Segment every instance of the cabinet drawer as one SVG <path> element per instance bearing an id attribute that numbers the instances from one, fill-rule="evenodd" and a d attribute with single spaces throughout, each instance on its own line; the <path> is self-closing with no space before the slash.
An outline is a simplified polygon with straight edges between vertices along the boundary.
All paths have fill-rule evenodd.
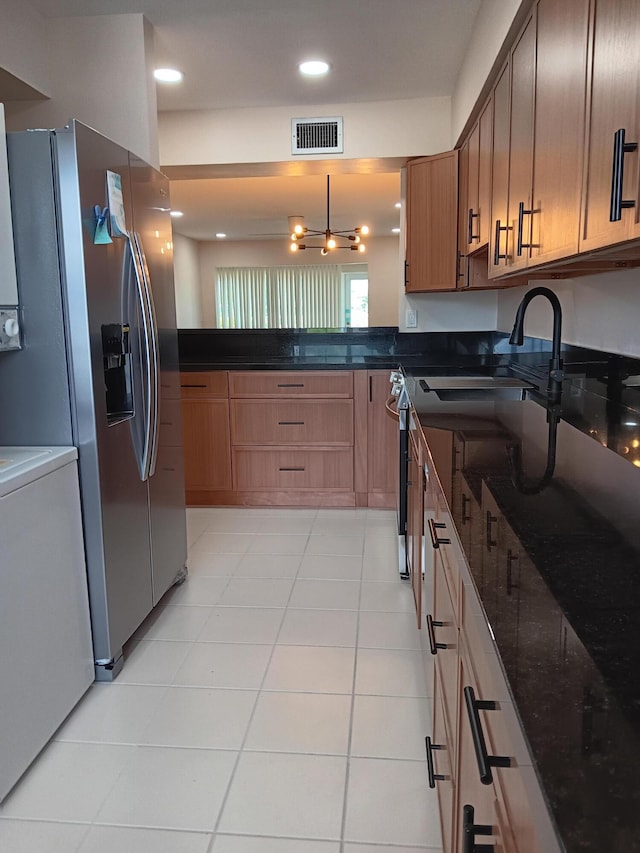
<path id="1" fill-rule="evenodd" d="M 235 399 L 231 402 L 231 424 L 232 444 L 237 445 L 290 445 L 294 444 L 341 445 L 351 446 L 353 442 L 353 404 L 351 400 L 263 400 Z"/>
<path id="2" fill-rule="evenodd" d="M 443 842 L 443 851 L 454 851 L 454 834 L 455 830 L 454 819 L 456 774 L 455 769 L 456 756 L 455 747 L 455 741 L 446 723 L 441 691 L 442 686 L 437 671 L 434 680 L 433 721 L 433 738 L 432 757 L 434 773 L 438 777 L 435 781 L 438 795 Z"/>
<path id="3" fill-rule="evenodd" d="M 182 398 L 228 397 L 228 375 L 227 371 L 195 371 L 193 372 L 182 372 L 180 378 L 181 394 Z"/>
<path id="4" fill-rule="evenodd" d="M 231 372 L 229 378 L 230 397 L 255 397 L 259 398 L 278 397 L 294 397 L 351 398 L 353 394 L 353 377 L 351 372 L 333 371 L 294 371 L 290 372 L 280 371 L 253 371 L 249 372 Z"/>
<path id="5" fill-rule="evenodd" d="M 257 490 L 324 489 L 353 490 L 353 452 L 351 448 L 326 450 L 311 450 L 234 448 L 233 457 L 234 487 L 238 490 Z"/>

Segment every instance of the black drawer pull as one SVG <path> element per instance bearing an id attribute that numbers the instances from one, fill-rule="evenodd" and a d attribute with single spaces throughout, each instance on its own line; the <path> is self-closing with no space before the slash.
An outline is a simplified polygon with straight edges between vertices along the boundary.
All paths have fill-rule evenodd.
<path id="1" fill-rule="evenodd" d="M 475 839 L 476 835 L 485 836 L 489 836 L 493 834 L 493 827 L 489 825 L 474 824 L 475 814 L 473 806 L 467 804 L 463 806 L 463 838 L 462 849 L 463 853 L 492 853 L 495 849 L 494 844 L 476 844 Z"/>
<path id="2" fill-rule="evenodd" d="M 523 248 L 534 248 L 533 243 L 524 243 L 523 240 L 524 214 L 530 216 L 534 213 L 533 209 L 525 209 L 523 201 L 519 203 L 518 221 L 517 244 L 517 255 L 521 257 Z"/>
<path id="3" fill-rule="evenodd" d="M 464 686 L 464 694 L 468 717 L 478 766 L 480 781 L 486 785 L 493 784 L 492 767 L 511 767 L 511 761 L 510 757 L 488 755 L 486 744 L 479 715 L 479 710 L 498 710 L 497 703 L 493 701 L 481 700 L 476 699 L 472 686 Z"/>
<path id="4" fill-rule="evenodd" d="M 278 383 L 277 387 L 282 388 L 289 388 L 298 387 L 302 388 L 304 387 L 304 383 Z"/>
<path id="5" fill-rule="evenodd" d="M 500 253 L 500 235 L 502 231 L 508 231 L 508 226 L 501 226 L 499 218 L 497 219 L 495 225 L 494 251 L 493 260 L 493 265 L 498 266 L 501 259 L 507 259 L 507 253 L 503 254 Z"/>
<path id="6" fill-rule="evenodd" d="M 519 554 L 514 554 L 511 549 L 507 549 L 506 559 L 507 566 L 506 571 L 506 595 L 511 597 L 513 589 L 518 587 L 518 584 L 514 584 L 512 578 L 512 569 L 513 563 L 519 559 Z"/>
<path id="7" fill-rule="evenodd" d="M 205 384 L 192 384 L 182 383 L 181 386 L 183 388 L 205 388 L 208 386 Z"/>
<path id="8" fill-rule="evenodd" d="M 445 780 L 445 776 L 441 774 L 436 774 L 434 771 L 433 757 L 432 752 L 436 750 L 442 750 L 444 747 L 440 745 L 432 743 L 431 738 L 427 736 L 425 740 L 427 763 L 428 779 L 429 787 L 433 789 L 435 786 L 436 781 Z"/>
<path id="9" fill-rule="evenodd" d="M 439 649 L 443 650 L 448 648 L 447 644 L 440 643 L 436 643 L 434 627 L 444 627 L 444 623 L 439 621 L 434 621 L 429 613 L 426 618 L 430 650 L 432 655 L 436 655 Z"/>
<path id="10" fill-rule="evenodd" d="M 610 210 L 610 222 L 619 221 L 622 217 L 622 208 L 631 208 L 635 206 L 635 200 L 623 200 L 622 196 L 623 190 L 624 158 L 625 153 L 629 153 L 637 150 L 637 143 L 629 143 L 625 142 L 625 129 L 618 129 L 614 135 L 612 179 L 612 184 Z"/>
<path id="11" fill-rule="evenodd" d="M 446 529 L 446 524 L 440 522 L 436 522 L 432 519 L 428 519 L 428 525 L 433 549 L 438 549 L 441 544 L 451 544 L 451 540 L 448 538 L 439 537 L 437 531 L 439 529 Z"/>
<path id="12" fill-rule="evenodd" d="M 498 543 L 493 538 L 492 524 L 498 521 L 497 516 L 493 516 L 489 510 L 487 510 L 486 515 L 486 547 L 488 552 L 490 552 L 492 547 L 496 547 Z"/>
<path id="13" fill-rule="evenodd" d="M 471 520 L 471 515 L 467 513 L 467 506 L 471 504 L 471 500 L 463 491 L 462 496 L 462 515 L 461 519 L 463 526 L 467 522 Z"/>
<path id="14" fill-rule="evenodd" d="M 467 241 L 469 245 L 475 240 L 479 240 L 480 236 L 479 234 L 473 234 L 473 219 L 479 218 L 479 214 L 473 212 L 473 208 L 469 208 L 468 213 L 468 239 Z"/>
<path id="15" fill-rule="evenodd" d="M 279 471 L 286 472 L 293 472 L 304 471 L 306 467 L 281 467 L 280 466 Z"/>
<path id="16" fill-rule="evenodd" d="M 279 420 L 278 425 L 304 425 L 305 421 L 280 421 Z"/>

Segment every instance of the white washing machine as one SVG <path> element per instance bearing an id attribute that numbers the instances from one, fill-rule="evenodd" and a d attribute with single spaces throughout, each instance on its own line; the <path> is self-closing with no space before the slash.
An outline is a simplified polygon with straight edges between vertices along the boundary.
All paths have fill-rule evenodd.
<path id="1" fill-rule="evenodd" d="M 72 447 L 0 447 L 0 756 L 0 802 L 5 797 L 93 682 L 94 670 L 77 468 L 77 450 Z"/>

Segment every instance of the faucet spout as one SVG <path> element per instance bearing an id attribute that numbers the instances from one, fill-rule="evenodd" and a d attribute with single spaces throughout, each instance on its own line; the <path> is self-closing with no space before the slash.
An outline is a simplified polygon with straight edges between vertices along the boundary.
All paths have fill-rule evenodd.
<path id="1" fill-rule="evenodd" d="M 562 369 L 562 360 L 560 355 L 561 345 L 561 337 L 562 315 L 561 306 L 557 296 L 552 290 L 544 287 L 535 287 L 526 293 L 518 307 L 509 343 L 516 346 L 522 346 L 524 337 L 523 332 L 525 312 L 530 302 L 538 295 L 545 296 L 551 304 L 553 311 L 552 355 L 549 365 L 549 377 L 547 391 L 550 403 L 554 404 L 560 401 L 562 389 L 562 380 L 564 376 Z"/>

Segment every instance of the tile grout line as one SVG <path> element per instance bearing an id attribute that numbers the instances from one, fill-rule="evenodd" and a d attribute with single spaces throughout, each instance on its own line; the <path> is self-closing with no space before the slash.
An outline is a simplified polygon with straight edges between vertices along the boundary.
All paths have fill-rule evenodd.
<path id="1" fill-rule="evenodd" d="M 258 703 L 276 647 L 294 588 L 302 563 L 301 559 L 288 596 L 287 603 L 283 609 L 282 616 L 278 630 L 273 642 L 270 655 L 264 670 L 263 674 L 241 744 L 238 750 L 237 755 L 218 814 L 212 833 L 210 844 L 207 849 L 207 853 L 212 853 L 218 833 L 220 824 L 236 774 L 256 711 Z M 305 548 L 309 538 L 308 533 Z"/>

